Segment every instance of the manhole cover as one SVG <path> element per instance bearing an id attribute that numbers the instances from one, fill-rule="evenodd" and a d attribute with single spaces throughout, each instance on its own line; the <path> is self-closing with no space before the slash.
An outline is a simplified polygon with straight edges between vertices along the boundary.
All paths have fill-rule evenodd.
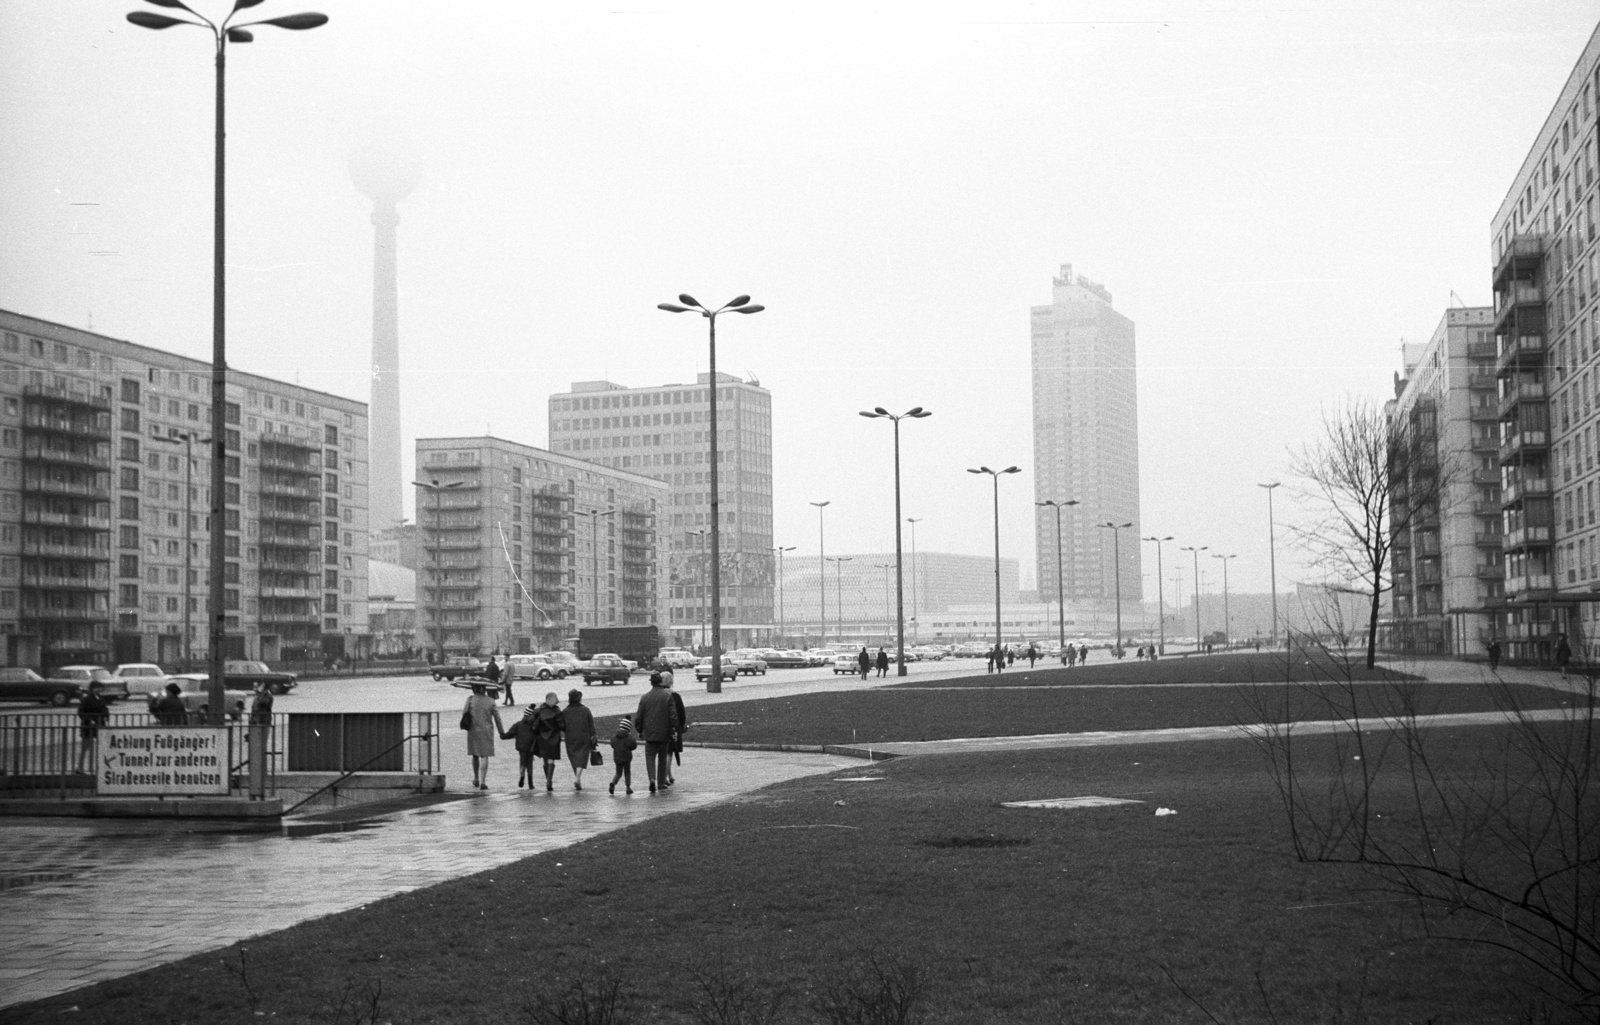
<path id="1" fill-rule="evenodd" d="M 1140 803 L 1145 802 L 1135 800 L 1093 796 L 1047 799 L 1025 801 L 1003 802 L 1003 807 L 1014 808 L 1065 809 L 1091 808 Z"/>

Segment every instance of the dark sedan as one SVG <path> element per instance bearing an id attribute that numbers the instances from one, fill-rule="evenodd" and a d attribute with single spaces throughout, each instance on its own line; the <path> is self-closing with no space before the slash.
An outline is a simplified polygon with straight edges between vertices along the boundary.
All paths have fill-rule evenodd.
<path id="1" fill-rule="evenodd" d="M 631 676 L 632 668 L 625 662 L 619 658 L 604 656 L 597 656 L 582 665 L 582 674 L 586 686 L 597 681 L 607 684 L 614 683 L 627 684 Z"/>
<path id="2" fill-rule="evenodd" d="M 64 707 L 79 699 L 85 688 L 73 681 L 43 678 L 30 669 L 22 667 L 0 667 L 0 701 L 39 701 L 58 707 Z"/>
<path id="3" fill-rule="evenodd" d="M 297 677 L 290 673 L 274 671 L 264 662 L 256 661 L 235 661 L 231 660 L 224 663 L 224 676 L 225 686 L 229 689 L 251 690 L 257 682 L 263 682 L 273 694 L 286 694 L 297 685 Z"/>

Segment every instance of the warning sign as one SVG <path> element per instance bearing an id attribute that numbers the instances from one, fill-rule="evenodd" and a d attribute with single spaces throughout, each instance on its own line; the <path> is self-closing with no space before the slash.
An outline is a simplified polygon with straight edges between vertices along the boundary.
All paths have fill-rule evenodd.
<path id="1" fill-rule="evenodd" d="M 140 727 L 132 728 L 101 728 L 98 739 L 97 793 L 104 796 L 139 795 L 226 795 L 229 791 L 227 729 L 199 727 Z"/>

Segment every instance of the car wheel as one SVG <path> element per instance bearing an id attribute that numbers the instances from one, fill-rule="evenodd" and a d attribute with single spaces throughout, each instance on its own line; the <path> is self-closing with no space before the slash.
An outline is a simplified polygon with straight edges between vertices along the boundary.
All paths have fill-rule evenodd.
<path id="1" fill-rule="evenodd" d="M 49 697 L 49 704 L 55 707 L 64 707 L 70 702 L 71 696 L 68 692 L 59 690 L 51 693 Z"/>
<path id="2" fill-rule="evenodd" d="M 436 672 L 432 674 L 432 679 L 436 682 L 440 682 L 442 679 L 442 675 Z"/>

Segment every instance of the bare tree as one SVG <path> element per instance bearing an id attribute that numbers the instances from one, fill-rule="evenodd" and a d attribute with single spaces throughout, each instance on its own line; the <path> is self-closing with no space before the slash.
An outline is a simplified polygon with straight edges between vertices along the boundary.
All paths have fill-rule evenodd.
<path id="1" fill-rule="evenodd" d="M 1438 456 L 1431 432 L 1416 433 L 1405 424 L 1396 424 L 1370 399 L 1353 397 L 1338 411 L 1323 414 L 1323 433 L 1294 456 L 1291 470 L 1298 479 L 1298 493 L 1312 510 L 1311 522 L 1290 528 L 1292 536 L 1306 549 L 1314 563 L 1331 576 L 1333 588 L 1360 594 L 1368 599 L 1366 666 L 1375 666 L 1378 624 L 1384 594 L 1392 588 L 1392 554 L 1395 536 L 1430 517 L 1437 517 L 1449 472 Z"/>

